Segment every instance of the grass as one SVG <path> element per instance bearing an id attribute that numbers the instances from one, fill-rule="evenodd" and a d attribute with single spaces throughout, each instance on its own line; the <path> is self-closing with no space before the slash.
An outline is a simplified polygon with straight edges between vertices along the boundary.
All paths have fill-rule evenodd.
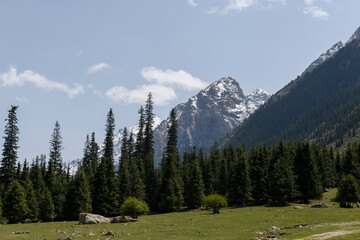
<path id="1" fill-rule="evenodd" d="M 348 209 L 343 209 L 329 201 L 335 196 L 337 190 L 333 189 L 324 194 L 322 201 L 331 207 L 323 209 L 313 209 L 307 205 L 295 204 L 285 207 L 268 207 L 264 206 L 254 207 L 221 209 L 219 214 L 214 215 L 207 211 L 196 210 L 187 212 L 141 216 L 139 222 L 123 224 L 78 225 L 77 222 L 66 222 L 2 225 L 0 227 L 0 239 L 64 239 L 69 236 L 73 239 L 186 239 L 252 239 L 270 236 L 275 236 L 281 239 L 320 239 L 315 234 L 334 233 L 334 238 L 322 238 L 326 239 L 360 239 L 360 209 L 356 208 Z M 281 231 L 268 231 L 272 226 L 280 227 Z M 105 236 L 103 232 L 112 231 L 116 236 Z M 17 230 L 31 233 L 15 234 L 11 233 Z M 304 209 L 294 209 L 294 205 L 301 206 Z M 305 226 L 295 228 L 294 226 L 300 224 Z M 329 234 L 321 236 L 329 237 Z"/>

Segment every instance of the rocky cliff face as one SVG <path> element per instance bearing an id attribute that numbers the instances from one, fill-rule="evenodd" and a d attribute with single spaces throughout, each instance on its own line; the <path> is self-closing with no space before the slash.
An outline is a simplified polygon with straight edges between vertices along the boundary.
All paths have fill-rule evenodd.
<path id="1" fill-rule="evenodd" d="M 175 107 L 178 119 L 178 140 L 180 153 L 182 153 L 189 147 L 194 146 L 201 147 L 205 150 L 209 149 L 215 142 L 220 140 L 252 114 L 257 109 L 269 99 L 270 95 L 263 90 L 257 89 L 247 96 L 244 95 L 242 90 L 237 82 L 230 77 L 225 77 L 215 82 L 191 98 L 185 103 L 180 104 Z M 162 152 L 166 145 L 167 137 L 167 120 L 163 120 L 160 124 L 154 131 L 156 157 L 155 161 L 158 162 L 161 160 Z"/>

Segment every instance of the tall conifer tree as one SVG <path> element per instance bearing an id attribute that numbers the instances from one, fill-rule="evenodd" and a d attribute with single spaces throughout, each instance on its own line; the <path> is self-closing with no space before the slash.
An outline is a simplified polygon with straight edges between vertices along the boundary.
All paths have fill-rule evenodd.
<path id="1" fill-rule="evenodd" d="M 16 113 L 18 106 L 12 106 L 8 113 L 8 118 L 5 120 L 7 121 L 4 132 L 5 133 L 4 140 L 1 165 L 0 168 L 0 178 L 1 182 L 0 191 L 2 188 L 2 197 L 7 190 L 10 184 L 14 179 L 16 172 L 17 153 L 17 149 L 19 148 L 18 144 L 19 136 L 18 138 L 19 133 L 19 129 L 17 125 L 18 121 Z"/>

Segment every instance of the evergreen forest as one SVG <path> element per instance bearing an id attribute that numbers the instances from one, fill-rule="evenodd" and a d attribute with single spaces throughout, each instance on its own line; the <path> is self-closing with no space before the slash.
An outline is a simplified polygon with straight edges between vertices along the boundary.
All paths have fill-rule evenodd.
<path id="1" fill-rule="evenodd" d="M 106 216 L 115 216 L 120 214 L 120 207 L 125 200 L 132 197 L 145 201 L 153 212 L 170 212 L 201 207 L 205 196 L 217 193 L 226 197 L 231 206 L 265 205 L 283 206 L 290 202 L 308 203 L 310 199 L 320 199 L 326 188 L 339 187 L 338 199 L 345 208 L 359 199 L 360 169 L 360 142 L 349 143 L 342 154 L 332 148 L 305 140 L 296 143 L 280 140 L 274 145 L 259 144 L 248 149 L 243 146 L 229 145 L 221 149 L 216 142 L 208 154 L 193 145 L 181 157 L 178 150 L 178 142 L 176 112 L 172 109 L 169 116 L 167 145 L 160 166 L 154 166 L 153 129 L 154 120 L 152 96 L 150 92 L 144 106 L 139 109 L 139 132 L 136 138 L 124 128 L 119 169 L 115 171 L 113 154 L 114 150 L 113 142 L 115 126 L 114 114 L 111 108 L 106 117 L 105 138 L 103 142 L 102 154 L 99 155 L 99 146 L 94 132 L 86 136 L 83 152 L 83 157 L 75 175 L 70 174 L 69 165 L 63 161 L 61 153 L 63 148 L 60 123 L 56 122 L 50 138 L 50 150 L 48 155 L 42 154 L 30 160 L 19 161 L 17 154 L 18 149 L 19 133 L 17 114 L 18 106 L 12 106 L 8 113 L 4 134 L 4 140 L 0 170 L 0 222 L 18 223 L 28 219 L 43 221 L 77 220 L 80 212 L 90 212 Z"/>

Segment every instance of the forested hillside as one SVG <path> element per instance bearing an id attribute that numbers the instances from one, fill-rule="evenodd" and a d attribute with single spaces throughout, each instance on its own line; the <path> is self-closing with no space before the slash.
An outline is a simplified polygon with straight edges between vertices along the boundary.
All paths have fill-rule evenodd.
<path id="1" fill-rule="evenodd" d="M 270 144 L 274 144 L 280 139 L 298 141 L 305 139 L 313 140 L 318 143 L 328 145 L 332 144 L 337 147 L 343 146 L 344 139 L 355 137 L 358 131 L 360 116 L 360 40 L 358 39 L 349 43 L 341 49 L 337 53 L 322 64 L 293 81 L 270 98 L 267 103 L 252 115 L 225 140 L 223 144 L 230 144 L 252 146 L 264 142 Z"/>

